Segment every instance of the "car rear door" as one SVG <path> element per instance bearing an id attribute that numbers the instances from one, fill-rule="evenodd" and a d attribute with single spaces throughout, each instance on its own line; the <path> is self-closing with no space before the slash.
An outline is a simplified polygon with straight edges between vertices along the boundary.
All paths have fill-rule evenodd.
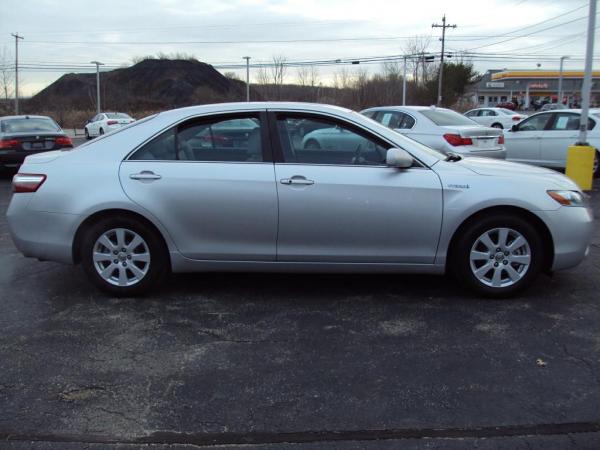
<path id="1" fill-rule="evenodd" d="M 277 215 L 277 193 L 274 178 L 274 171 L 264 112 L 249 111 L 241 113 L 204 116 L 185 121 L 163 132 L 138 149 L 120 165 L 120 180 L 127 195 L 157 218 L 168 231 L 180 252 L 186 257 L 199 260 L 258 261 L 274 261 L 276 254 Z M 239 119 L 248 119 L 257 125 L 253 128 L 245 127 L 244 131 L 236 134 L 232 123 L 239 123 Z"/>
<path id="2" fill-rule="evenodd" d="M 506 159 L 513 161 L 536 164 L 541 165 L 540 142 L 544 131 L 549 124 L 553 113 L 548 112 L 534 115 L 521 122 L 516 126 L 516 130 L 510 130 L 505 133 L 505 146 L 507 153 Z"/>
<path id="3" fill-rule="evenodd" d="M 385 153 L 392 145 L 349 122 L 330 116 L 275 110 L 270 115 L 276 155 L 275 170 L 279 202 L 279 222 L 277 252 L 277 261 L 292 262 L 353 263 L 401 263 L 432 264 L 435 258 L 442 218 L 442 191 L 439 178 L 433 171 L 418 163 L 412 168 L 402 170 L 385 166 Z M 298 146 L 304 137 L 294 135 L 301 131 L 292 125 L 299 120 L 310 121 L 340 127 L 345 135 L 354 137 L 338 145 L 316 151 Z"/>
<path id="4" fill-rule="evenodd" d="M 542 164 L 551 167 L 566 167 L 566 160 L 567 150 L 569 146 L 575 144 L 578 138 L 580 121 L 580 114 L 573 112 L 554 112 L 552 120 L 546 130 L 542 132 L 540 144 L 540 160 Z M 590 120 L 589 126 L 593 127 L 594 123 Z"/>

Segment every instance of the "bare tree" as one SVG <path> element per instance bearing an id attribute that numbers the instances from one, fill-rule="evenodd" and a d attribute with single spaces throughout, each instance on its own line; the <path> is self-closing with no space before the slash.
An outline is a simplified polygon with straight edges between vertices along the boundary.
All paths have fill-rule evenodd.
<path id="1" fill-rule="evenodd" d="M 282 96 L 282 88 L 284 81 L 287 67 L 286 66 L 286 58 L 282 55 L 273 56 L 273 63 L 271 67 L 271 71 L 272 83 L 274 86 L 276 94 L 278 100 L 281 100 Z"/>
<path id="2" fill-rule="evenodd" d="M 14 94 L 14 65 L 10 62 L 6 47 L 3 47 L 0 53 L 0 95 L 3 100 L 8 104 L 9 99 L 13 98 Z"/>
<path id="3" fill-rule="evenodd" d="M 430 46 L 431 40 L 430 36 L 415 36 L 406 42 L 404 49 L 405 54 L 412 56 L 407 61 L 407 65 L 412 75 L 413 80 L 417 85 L 426 83 L 427 74 L 430 69 L 426 69 L 427 65 L 425 61 L 425 55 Z M 421 69 L 422 76 L 420 81 L 419 79 L 419 69 Z"/>
<path id="4" fill-rule="evenodd" d="M 308 88 L 308 98 L 305 98 L 305 100 L 316 102 L 318 100 L 320 88 L 319 78 L 319 74 L 318 70 L 315 66 L 311 65 L 309 66 L 305 66 L 299 67 L 297 72 L 298 80 L 298 84 L 304 88 Z"/>

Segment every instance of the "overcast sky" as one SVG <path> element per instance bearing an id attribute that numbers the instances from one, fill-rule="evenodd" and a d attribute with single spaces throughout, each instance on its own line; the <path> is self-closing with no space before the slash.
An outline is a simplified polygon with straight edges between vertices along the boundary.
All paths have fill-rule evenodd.
<path id="1" fill-rule="evenodd" d="M 275 55 L 284 55 L 288 61 L 357 58 L 403 54 L 408 39 L 415 35 L 431 37 L 430 51 L 439 53 L 441 29 L 431 29 L 432 22 L 440 23 L 445 12 L 449 23 L 458 27 L 447 31 L 449 51 L 467 50 L 486 54 L 472 57 L 477 71 L 499 68 L 535 68 L 539 61 L 541 68 L 557 68 L 560 55 L 572 55 L 564 67 L 571 69 L 582 68 L 585 43 L 587 0 L 395 0 L 150 0 L 122 1 L 104 0 L 94 2 L 75 0 L 2 0 L 0 12 L 0 55 L 4 54 L 8 64 L 14 64 L 14 40 L 10 33 L 18 32 L 26 38 L 20 42 L 20 60 L 24 65 L 21 81 L 21 93 L 31 95 L 67 72 L 83 72 L 91 60 L 98 60 L 113 66 L 130 64 L 133 58 L 151 54 L 182 52 L 216 66 L 228 63 L 243 63 L 242 56 L 252 56 L 252 62 L 267 62 Z M 335 71 L 340 70 L 339 66 L 319 67 L 320 79 L 328 83 Z M 372 72 L 379 70 L 379 64 L 361 64 L 347 69 L 365 68 Z M 52 64 L 74 66 L 40 70 L 39 66 Z M 292 83 L 296 77 L 296 69 L 289 68 L 286 76 Z M 598 45 L 594 55 L 600 55 Z"/>

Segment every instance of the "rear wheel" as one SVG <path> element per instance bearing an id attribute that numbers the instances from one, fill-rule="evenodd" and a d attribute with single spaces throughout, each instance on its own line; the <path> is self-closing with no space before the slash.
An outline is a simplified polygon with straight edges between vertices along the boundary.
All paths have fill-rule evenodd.
<path id="1" fill-rule="evenodd" d="M 104 132 L 103 128 L 100 128 L 99 131 L 99 135 L 103 135 L 104 133 Z"/>
<path id="2" fill-rule="evenodd" d="M 86 230 L 83 236 L 81 251 L 81 260 L 83 269 L 92 282 L 103 291 L 116 296 L 133 296 L 143 294 L 157 287 L 165 278 L 169 271 L 168 253 L 161 237 L 151 228 L 143 222 L 129 218 L 107 218 L 96 223 Z"/>
<path id="3" fill-rule="evenodd" d="M 541 271 L 545 250 L 538 232 L 529 222 L 515 215 L 506 215 L 496 214 L 474 221 L 463 230 L 453 250 L 449 263 L 454 273 L 464 284 L 479 293 L 489 297 L 499 298 L 511 296 L 529 286 Z"/>
<path id="4" fill-rule="evenodd" d="M 491 127 L 501 129 L 503 129 L 503 125 L 499 123 L 495 123 L 491 125 Z"/>

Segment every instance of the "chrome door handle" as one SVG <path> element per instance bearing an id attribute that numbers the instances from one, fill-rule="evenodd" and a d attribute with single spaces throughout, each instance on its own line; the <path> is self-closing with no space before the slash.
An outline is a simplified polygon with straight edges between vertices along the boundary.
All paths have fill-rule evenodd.
<path id="1" fill-rule="evenodd" d="M 284 178 L 280 180 L 280 183 L 283 184 L 289 185 L 293 184 L 300 185 L 313 185 L 314 181 L 313 180 L 309 180 L 304 177 L 296 176 L 295 176 L 291 178 Z"/>
<path id="2" fill-rule="evenodd" d="M 130 179 L 137 180 L 157 180 L 162 178 L 161 175 L 155 174 L 154 172 L 150 171 L 141 171 L 140 173 L 130 174 Z"/>

